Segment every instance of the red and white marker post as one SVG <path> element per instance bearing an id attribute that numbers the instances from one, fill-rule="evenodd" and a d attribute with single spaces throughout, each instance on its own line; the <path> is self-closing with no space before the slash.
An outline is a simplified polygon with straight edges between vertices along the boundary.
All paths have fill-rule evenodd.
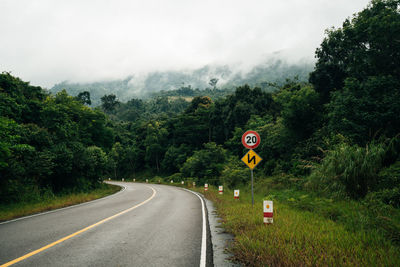
<path id="1" fill-rule="evenodd" d="M 239 192 L 240 194 L 239 190 L 234 190 L 234 199 L 239 199 Z"/>
<path id="2" fill-rule="evenodd" d="M 273 222 L 273 201 L 270 201 L 266 200 L 268 201 L 263 201 L 264 220 L 264 224 L 272 224 Z"/>
<path id="3" fill-rule="evenodd" d="M 221 194 L 222 196 L 223 192 L 223 186 L 219 186 L 219 194 Z"/>
<path id="4" fill-rule="evenodd" d="M 208 191 L 208 184 L 205 184 L 204 187 L 204 191 Z"/>

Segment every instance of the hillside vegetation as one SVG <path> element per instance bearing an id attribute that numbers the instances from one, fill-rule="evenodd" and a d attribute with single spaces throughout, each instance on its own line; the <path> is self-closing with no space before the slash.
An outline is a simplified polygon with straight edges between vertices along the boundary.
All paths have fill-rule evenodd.
<path id="1" fill-rule="evenodd" d="M 77 96 L 80 92 L 87 91 L 91 94 L 92 102 L 93 107 L 101 104 L 101 97 L 107 94 L 115 94 L 119 101 L 126 102 L 133 98 L 147 99 L 156 96 L 170 95 L 177 96 L 186 96 L 189 88 L 189 95 L 201 96 L 208 95 L 214 99 L 232 93 L 235 87 L 245 84 L 252 86 L 257 86 L 265 90 L 270 91 L 276 88 L 270 84 L 277 84 L 282 85 L 287 78 L 297 77 L 302 81 L 308 80 L 308 74 L 312 69 L 312 63 L 300 62 L 296 64 L 288 64 L 284 60 L 272 58 L 263 63 L 255 66 L 248 71 L 242 71 L 234 70 L 235 67 L 225 66 L 205 66 L 196 70 L 177 71 L 151 72 L 147 74 L 129 76 L 124 79 L 98 82 L 76 83 L 65 81 L 55 85 L 50 89 L 54 94 L 65 89 L 71 96 Z M 217 80 L 216 84 L 210 85 L 212 79 Z M 211 90 L 216 88 L 220 90 Z"/>

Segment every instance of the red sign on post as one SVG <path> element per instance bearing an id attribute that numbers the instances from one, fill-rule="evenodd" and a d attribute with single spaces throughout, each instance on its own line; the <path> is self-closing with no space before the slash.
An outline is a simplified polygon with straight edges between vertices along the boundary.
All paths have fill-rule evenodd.
<path id="1" fill-rule="evenodd" d="M 246 131 L 242 136 L 242 143 L 246 148 L 250 149 L 254 149 L 258 147 L 260 143 L 261 139 L 259 134 L 255 131 Z"/>

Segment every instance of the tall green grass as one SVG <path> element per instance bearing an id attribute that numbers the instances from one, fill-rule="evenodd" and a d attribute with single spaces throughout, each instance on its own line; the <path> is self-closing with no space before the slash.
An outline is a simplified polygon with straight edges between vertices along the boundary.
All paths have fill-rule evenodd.
<path id="1" fill-rule="evenodd" d="M 383 163 L 387 148 L 385 144 L 381 143 L 371 143 L 364 147 L 360 147 L 356 145 L 351 145 L 344 142 L 334 146 L 332 150 L 327 151 L 324 159 L 321 164 L 314 166 L 316 167 L 309 178 L 309 183 L 305 185 L 312 190 L 316 190 L 337 197 L 344 197 L 348 196 L 354 199 L 358 199 L 366 196 L 369 191 L 374 191 L 379 183 L 379 172 L 383 167 Z"/>
<path id="2" fill-rule="evenodd" d="M 211 187 L 204 195 L 215 203 L 219 214 L 223 220 L 223 227 L 229 232 L 234 234 L 235 239 L 229 248 L 234 255 L 235 260 L 247 266 L 400 266 L 400 247 L 392 240 L 385 235 L 379 228 L 367 227 L 370 218 L 359 210 L 366 207 L 361 204 L 353 206 L 356 202 L 335 201 L 305 194 L 304 192 L 293 190 L 270 190 L 257 184 L 255 199 L 256 203 L 253 209 L 251 202 L 251 196 L 247 189 L 242 189 L 240 200 L 233 200 L 233 191 L 225 190 L 224 195 L 218 195 L 217 190 Z M 274 225 L 263 225 L 262 199 L 274 199 Z"/>
<path id="3" fill-rule="evenodd" d="M 88 192 L 72 193 L 65 193 L 61 195 L 57 195 L 49 194 L 43 195 L 41 199 L 33 200 L 35 201 L 22 202 L 10 204 L 4 204 L 0 205 L 0 221 L 8 220 L 24 216 L 55 209 L 73 205 L 104 197 L 108 195 L 112 194 L 122 189 L 118 186 L 106 184 L 103 184 L 98 188 Z"/>

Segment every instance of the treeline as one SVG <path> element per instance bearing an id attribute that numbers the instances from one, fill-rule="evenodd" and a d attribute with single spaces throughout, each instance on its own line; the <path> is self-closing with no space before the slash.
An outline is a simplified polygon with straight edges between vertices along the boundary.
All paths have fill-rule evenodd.
<path id="1" fill-rule="evenodd" d="M 210 80 L 210 84 L 216 83 L 215 84 L 215 88 L 206 88 L 201 90 L 198 88 L 194 88 L 193 89 L 191 85 L 185 86 L 183 86 L 178 89 L 174 90 L 167 90 L 169 91 L 162 90 L 156 93 L 152 93 L 151 95 L 153 98 L 158 97 L 169 97 L 192 98 L 198 96 L 208 96 L 212 99 L 215 100 L 219 98 L 221 98 L 233 93 L 234 90 L 225 88 L 221 89 L 216 88 L 217 83 L 218 79 L 215 78 Z"/>
<path id="2" fill-rule="evenodd" d="M 59 92 L 54 96 L 39 87 L 32 86 L 7 73 L 1 73 L 0 79 L 0 203 L 8 203 L 22 201 L 31 201 L 39 199 L 45 194 L 50 194 L 73 191 L 82 191 L 89 190 L 98 186 L 102 176 L 109 167 L 106 152 L 110 150 L 114 142 L 114 131 L 107 124 L 106 116 L 100 109 L 92 109 L 84 105 L 81 99 L 69 96 L 65 91 Z"/>
<path id="3" fill-rule="evenodd" d="M 112 95 L 104 95 L 101 99 L 102 103 L 101 107 L 112 119 L 117 120 L 129 121 L 134 122 L 140 120 L 158 119 L 159 118 L 173 116 L 184 111 L 189 105 L 190 101 L 180 97 L 173 98 L 162 96 L 155 97 L 147 100 L 137 99 L 134 98 L 125 103 L 118 101 L 115 95 L 111 94 Z"/>
<path id="4" fill-rule="evenodd" d="M 177 90 L 163 91 L 153 94 L 151 98 L 145 99 L 133 98 L 125 103 L 120 101 L 115 94 L 104 95 L 101 99 L 101 108 L 113 119 L 134 122 L 141 120 L 156 120 L 162 118 L 167 118 L 181 113 L 187 109 L 194 97 L 201 96 L 207 96 L 215 100 L 226 96 L 233 93 L 233 90 L 223 89 L 217 89 L 216 85 L 219 80 L 215 78 L 210 80 L 210 84 L 214 84 L 214 88 L 209 88 L 202 90 L 194 89 L 190 86 L 183 86 Z M 83 93 L 88 94 L 90 99 L 90 92 L 86 91 Z M 82 91 L 78 96 L 78 97 L 82 95 Z"/>
<path id="5" fill-rule="evenodd" d="M 99 106 L 101 103 L 101 97 L 108 94 L 112 93 L 120 97 L 120 98 L 129 99 L 128 97 L 132 97 L 128 93 L 132 90 L 131 83 L 133 76 L 129 76 L 124 79 L 119 80 L 107 81 L 88 83 L 72 83 L 65 81 L 62 82 L 53 86 L 50 91 L 53 93 L 57 93 L 65 89 L 69 95 L 76 96 L 80 93 L 86 91 L 91 95 L 91 106 Z"/>
<path id="6" fill-rule="evenodd" d="M 271 58 L 255 66 L 251 69 L 245 72 L 239 71 L 227 65 L 220 66 L 216 65 L 212 66 L 208 65 L 198 69 L 181 71 L 159 71 L 151 72 L 145 75 L 132 75 L 125 78 L 117 80 L 83 83 L 73 83 L 65 81 L 55 85 L 51 88 L 51 93 L 56 93 L 65 89 L 71 96 L 77 96 L 80 92 L 87 91 L 91 94 L 92 106 L 99 106 L 101 103 L 101 97 L 105 95 L 114 94 L 121 102 L 126 102 L 132 98 L 148 99 L 160 96 L 198 96 L 207 95 L 214 99 L 233 92 L 236 87 L 244 84 L 248 84 L 253 87 L 256 86 L 268 91 L 276 89 L 270 83 L 282 85 L 286 78 L 298 76 L 300 81 L 307 81 L 309 72 L 312 70 L 312 63 L 302 62 L 289 64 L 283 60 L 284 55 L 278 54 L 275 58 Z M 210 80 L 218 80 L 218 85 L 210 85 Z"/>

